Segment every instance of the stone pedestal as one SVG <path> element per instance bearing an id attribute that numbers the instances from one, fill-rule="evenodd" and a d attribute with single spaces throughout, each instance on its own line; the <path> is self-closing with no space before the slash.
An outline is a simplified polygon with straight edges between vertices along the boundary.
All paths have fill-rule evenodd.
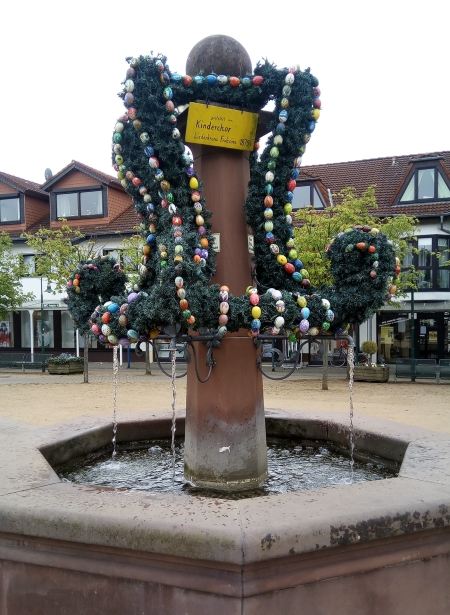
<path id="1" fill-rule="evenodd" d="M 220 348 L 214 352 L 217 363 L 208 382 L 203 384 L 198 381 L 192 362 L 188 368 L 186 405 L 185 478 L 197 485 L 224 490 L 244 489 L 262 484 L 267 475 L 267 464 L 262 377 L 256 366 L 257 352 L 245 329 L 233 334 L 228 333 L 223 339 Z M 217 255 L 217 271 L 211 283 L 228 286 L 232 294 L 242 295 L 251 283 L 251 256 L 248 251 L 248 233 L 243 207 L 246 197 L 249 178 L 248 152 L 192 144 L 195 168 L 204 185 L 204 195 L 207 200 L 207 208 L 213 212 L 213 233 L 220 233 L 220 251 Z M 206 347 L 201 343 L 196 345 L 200 375 L 206 377 Z"/>

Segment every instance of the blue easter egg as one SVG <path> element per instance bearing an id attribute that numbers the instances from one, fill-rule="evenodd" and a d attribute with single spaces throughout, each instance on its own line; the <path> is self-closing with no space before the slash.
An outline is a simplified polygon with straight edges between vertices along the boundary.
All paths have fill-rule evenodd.
<path id="1" fill-rule="evenodd" d="M 272 184 L 266 184 L 265 189 L 265 193 L 266 195 L 270 195 L 273 194 L 273 188 Z"/>
<path id="2" fill-rule="evenodd" d="M 295 194 L 291 191 L 288 191 L 286 194 L 286 201 L 290 203 L 292 203 L 294 195 Z"/>
<path id="3" fill-rule="evenodd" d="M 119 305 L 116 303 L 112 303 L 108 306 L 107 310 L 112 313 L 113 313 L 119 310 Z"/>
<path id="4" fill-rule="evenodd" d="M 198 75 L 194 77 L 194 82 L 198 85 L 199 85 L 203 84 L 205 80 L 203 76 L 199 75 Z"/>
<path id="5" fill-rule="evenodd" d="M 316 125 L 316 122 L 312 121 L 309 124 L 308 129 L 311 134 L 315 129 Z"/>
<path id="6" fill-rule="evenodd" d="M 159 181 L 162 181 L 164 178 L 164 174 L 161 169 L 158 169 L 155 173 L 155 179 Z"/>
<path id="7" fill-rule="evenodd" d="M 286 128 L 285 124 L 280 122 L 277 126 L 276 131 L 276 132 L 280 134 L 284 132 Z"/>
<path id="8" fill-rule="evenodd" d="M 164 98 L 167 100 L 171 100 L 173 96 L 173 92 L 171 88 L 170 87 L 166 87 L 163 91 Z"/>
<path id="9" fill-rule="evenodd" d="M 301 314 L 302 318 L 307 319 L 309 318 L 310 314 L 311 313 L 309 308 L 307 307 L 305 307 L 301 309 Z"/>
<path id="10" fill-rule="evenodd" d="M 280 111 L 278 118 L 280 122 L 286 122 L 289 116 L 287 111 L 285 110 L 281 110 L 283 111 Z"/>
<path id="11" fill-rule="evenodd" d="M 176 82 L 180 82 L 182 79 L 182 75 L 181 75 L 177 73 L 172 73 L 171 78 L 172 81 Z"/>
<path id="12" fill-rule="evenodd" d="M 273 233 L 272 232 L 268 232 L 267 234 L 266 232 L 266 242 L 269 243 L 273 243 L 273 242 L 275 238 Z"/>
<path id="13" fill-rule="evenodd" d="M 300 270 L 303 269 L 303 264 L 301 260 L 299 259 L 295 259 L 293 262 L 294 265 L 296 269 Z"/>
<path id="14" fill-rule="evenodd" d="M 217 76 L 213 74 L 211 74 L 207 76 L 206 79 L 207 84 L 212 85 L 216 84 L 217 80 Z"/>
<path id="15" fill-rule="evenodd" d="M 154 234 L 150 234 L 147 238 L 147 243 L 151 244 L 155 242 L 156 238 L 155 240 L 155 236 Z"/>
<path id="16" fill-rule="evenodd" d="M 147 211 L 150 212 L 154 212 L 155 210 L 154 204 L 153 203 L 149 203 L 148 205 L 147 203 Z"/>
<path id="17" fill-rule="evenodd" d="M 298 168 L 294 168 L 291 172 L 291 178 L 295 180 L 299 175 L 299 170 Z"/>
<path id="18" fill-rule="evenodd" d="M 297 271 L 293 273 L 292 276 L 293 279 L 298 282 L 301 282 L 303 278 L 302 279 L 302 275 L 298 272 Z"/>
<path id="19" fill-rule="evenodd" d="M 259 319 L 253 319 L 251 323 L 251 328 L 254 329 L 260 329 L 261 325 L 261 323 Z"/>
<path id="20" fill-rule="evenodd" d="M 145 154 L 149 157 L 153 156 L 154 154 L 154 149 L 153 147 L 148 145 L 144 149 Z"/>

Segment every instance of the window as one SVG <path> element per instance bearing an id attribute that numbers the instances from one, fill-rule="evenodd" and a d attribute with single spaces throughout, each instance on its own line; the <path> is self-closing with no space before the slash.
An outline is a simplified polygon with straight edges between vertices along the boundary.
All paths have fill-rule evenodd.
<path id="1" fill-rule="evenodd" d="M 0 198 L 0 223 L 9 222 L 20 222 L 20 197 L 9 197 L 7 198 Z"/>
<path id="2" fill-rule="evenodd" d="M 103 216 L 103 190 L 93 190 L 59 193 L 56 194 L 56 218 L 71 218 L 94 217 Z"/>
<path id="3" fill-rule="evenodd" d="M 418 281 L 418 290 L 424 291 L 450 289 L 450 269 L 449 265 L 450 257 L 450 237 L 440 236 L 431 236 L 427 237 L 419 237 L 415 246 L 418 252 L 414 254 L 412 249 L 405 254 L 403 265 L 403 270 L 413 266 L 422 273 Z"/>
<path id="4" fill-rule="evenodd" d="M 292 205 L 294 211 L 303 208 L 311 206 L 317 209 L 324 209 L 324 204 L 322 198 L 314 182 L 298 182 L 295 190 Z"/>
<path id="5" fill-rule="evenodd" d="M 27 271 L 26 275 L 31 275 L 36 272 L 36 267 L 35 256 L 33 255 L 24 255 L 23 258 L 23 264 Z"/>
<path id="6" fill-rule="evenodd" d="M 400 197 L 399 203 L 407 203 L 423 201 L 434 201 L 450 199 L 450 187 L 440 170 L 436 166 L 417 167 L 412 173 L 412 175 L 408 180 L 406 187 Z"/>

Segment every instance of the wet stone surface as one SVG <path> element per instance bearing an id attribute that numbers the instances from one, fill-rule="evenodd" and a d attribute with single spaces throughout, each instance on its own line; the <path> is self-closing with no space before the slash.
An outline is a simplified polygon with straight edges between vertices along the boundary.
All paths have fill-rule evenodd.
<path id="1" fill-rule="evenodd" d="M 366 463 L 355 461 L 352 475 L 349 457 L 337 451 L 330 443 L 315 441 L 302 441 L 277 438 L 267 438 L 269 477 L 261 488 L 235 493 L 216 492 L 197 488 L 187 483 L 183 476 L 184 441 L 180 439 L 176 441 L 175 481 L 173 482 L 173 459 L 169 440 L 155 440 L 119 444 L 117 455 L 112 459 L 111 450 L 101 450 L 55 468 L 61 480 L 78 484 L 102 486 L 119 489 L 127 489 L 211 497 L 236 500 L 346 484 L 391 478 L 397 475 L 377 460 Z M 225 450 L 217 454 L 227 455 L 232 454 L 232 450 Z"/>

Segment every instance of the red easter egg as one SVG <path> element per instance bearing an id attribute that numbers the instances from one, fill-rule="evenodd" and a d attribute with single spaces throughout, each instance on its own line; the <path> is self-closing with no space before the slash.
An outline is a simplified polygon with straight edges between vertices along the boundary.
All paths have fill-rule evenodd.
<path id="1" fill-rule="evenodd" d="M 172 224 L 175 226 L 181 226 L 182 222 L 182 219 L 178 216 L 174 216 L 172 219 Z"/>
<path id="2" fill-rule="evenodd" d="M 376 251 L 376 247 L 372 245 L 371 244 L 368 248 L 369 253 L 374 253 Z"/>
<path id="3" fill-rule="evenodd" d="M 183 84 L 187 86 L 188 86 L 192 84 L 192 77 L 188 76 L 190 75 L 185 75 L 183 78 Z"/>
<path id="4" fill-rule="evenodd" d="M 313 90 L 313 94 L 315 98 L 316 98 L 320 97 L 321 93 L 321 91 L 319 87 L 314 87 Z"/>
<path id="5" fill-rule="evenodd" d="M 134 177 L 132 181 L 133 185 L 138 186 L 142 183 L 140 179 L 141 178 L 135 177 Z"/>
<path id="6" fill-rule="evenodd" d="M 296 187 L 296 182 L 294 179 L 290 179 L 287 184 L 287 190 L 290 191 L 294 191 Z"/>
<path id="7" fill-rule="evenodd" d="M 259 299 L 260 301 L 259 295 L 256 293 L 252 293 L 249 298 L 251 304 L 255 306 L 259 304 Z"/>
<path id="8" fill-rule="evenodd" d="M 180 309 L 183 310 L 183 311 L 188 309 L 189 305 L 187 300 L 185 299 L 181 299 L 179 303 Z"/>
<path id="9" fill-rule="evenodd" d="M 321 100 L 319 98 L 315 98 L 313 102 L 313 106 L 318 109 L 322 108 L 321 107 Z"/>
<path id="10" fill-rule="evenodd" d="M 132 120 L 135 120 L 137 116 L 137 110 L 133 107 L 129 107 L 128 110 L 128 118 Z"/>
<path id="11" fill-rule="evenodd" d="M 273 205 L 273 200 L 272 196 L 266 196 L 264 200 L 264 205 L 269 208 L 271 208 Z"/>
<path id="12" fill-rule="evenodd" d="M 395 273 L 398 275 L 399 273 L 400 275 L 401 269 L 400 267 L 396 267 L 395 269 Z"/>
<path id="13" fill-rule="evenodd" d="M 264 78 L 262 76 L 258 75 L 257 75 L 253 77 L 252 82 L 254 86 L 258 86 L 262 84 L 264 82 Z"/>
<path id="14" fill-rule="evenodd" d="M 110 322 L 111 318 L 111 313 L 107 311 L 107 312 L 104 313 L 101 318 L 102 322 L 105 323 L 105 324 Z"/>
<path id="15" fill-rule="evenodd" d="M 289 263 L 286 263 L 284 266 L 285 271 L 289 274 L 291 274 L 295 272 L 295 268 L 293 264 Z"/>

